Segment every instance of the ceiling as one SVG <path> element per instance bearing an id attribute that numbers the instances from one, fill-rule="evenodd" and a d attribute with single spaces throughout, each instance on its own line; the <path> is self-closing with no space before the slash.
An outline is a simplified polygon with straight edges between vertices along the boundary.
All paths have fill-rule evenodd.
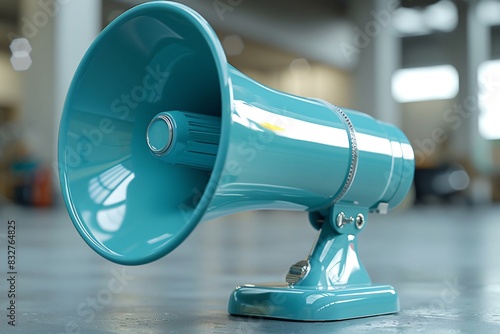
<path id="1" fill-rule="evenodd" d="M 272 1 L 260 0 L 234 0 L 230 1 L 224 0 L 207 1 L 203 0 L 178 0 L 178 2 L 188 5 L 200 13 L 219 34 L 235 34 L 240 36 L 244 39 L 250 40 L 295 54 L 308 59 L 322 62 L 340 68 L 350 68 L 354 65 L 348 61 L 339 46 L 343 41 L 350 42 L 352 37 L 352 26 L 346 18 L 348 0 L 316 0 L 307 2 L 300 0 L 276 0 Z M 131 6 L 144 2 L 140 0 L 119 0 Z"/>
<path id="2" fill-rule="evenodd" d="M 199 0 L 179 0 L 178 2 L 186 4 L 199 12 L 212 25 L 219 35 L 236 34 L 247 40 L 255 41 L 259 44 L 271 46 L 275 49 L 280 49 L 312 60 L 316 60 L 339 67 L 347 67 L 346 62 L 338 47 L 341 41 L 350 38 L 350 27 L 345 17 L 348 0 L 315 0 L 306 2 L 299 0 L 276 0 L 272 1 L 260 0 L 217 0 L 213 1 Z M 17 33 L 21 0 L 0 0 L 0 49 L 7 51 L 10 41 L 6 36 L 12 33 Z M 103 0 L 103 26 L 123 10 L 146 1 L 142 0 Z M 233 5 L 224 7 L 224 3 Z M 222 7 L 217 8 L 217 4 Z"/>
<path id="3" fill-rule="evenodd" d="M 351 43 L 353 39 L 353 24 L 348 18 L 348 9 L 354 5 L 347 0 L 312 0 L 308 1 L 298 0 L 215 0 L 211 1 L 203 0 L 176 0 L 179 2 L 188 5 L 200 13 L 221 36 L 232 34 L 238 35 L 246 41 L 253 41 L 261 45 L 266 46 L 315 61 L 319 61 L 339 68 L 351 69 L 357 62 L 347 59 L 340 46 L 343 42 Z M 6 36 L 12 33 L 16 33 L 19 21 L 20 0 L 0 0 L 0 48 L 7 51 L 10 41 Z M 103 26 L 125 9 L 146 1 L 142 0 L 103 0 Z M 404 6 L 416 5 L 422 6 L 439 0 L 402 0 Z"/>
<path id="4" fill-rule="evenodd" d="M 350 69 L 357 62 L 349 61 L 339 45 L 344 42 L 351 43 L 353 39 L 353 24 L 348 18 L 349 5 L 354 6 L 346 0 L 313 0 L 309 1 L 297 0 L 194 0 L 176 0 L 179 2 L 188 5 L 200 13 L 221 36 L 232 34 L 238 35 L 247 41 L 253 41 L 260 45 L 267 46 L 314 61 L 319 61 L 339 68 Z M 10 40 L 6 37 L 9 33 L 16 32 L 18 26 L 20 1 L 16 0 L 0 0 L 0 49 L 8 50 Z M 145 1 L 141 0 L 103 0 L 103 26 L 123 10 Z M 437 0 L 421 0 L 421 2 Z"/>

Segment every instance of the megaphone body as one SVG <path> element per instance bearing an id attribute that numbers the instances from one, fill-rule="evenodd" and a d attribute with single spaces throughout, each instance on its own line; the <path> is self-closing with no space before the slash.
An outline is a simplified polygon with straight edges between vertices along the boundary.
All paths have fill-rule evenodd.
<path id="1" fill-rule="evenodd" d="M 183 5 L 166 2 L 153 2 L 137 6 L 117 18 L 101 33 L 83 58 L 69 90 L 61 122 L 59 144 L 60 179 L 66 205 L 76 228 L 85 241 L 97 252 L 113 262 L 129 265 L 143 264 L 158 259 L 176 248 L 189 234 L 198 223 L 240 211 L 259 209 L 295 210 L 309 212 L 310 223 L 320 231 L 316 246 L 308 258 L 291 267 L 283 286 L 239 286 L 230 296 L 229 313 L 239 315 L 260 315 L 275 318 L 302 320 L 333 320 L 396 312 L 400 307 L 393 287 L 373 285 L 357 256 L 357 235 L 364 227 L 369 211 L 384 212 L 400 203 L 410 188 L 414 167 L 413 152 L 407 139 L 399 129 L 356 111 L 340 108 L 321 100 L 294 96 L 265 87 L 228 65 L 222 48 L 213 31 L 200 15 Z M 278 307 L 255 307 L 277 295 L 289 300 Z"/>

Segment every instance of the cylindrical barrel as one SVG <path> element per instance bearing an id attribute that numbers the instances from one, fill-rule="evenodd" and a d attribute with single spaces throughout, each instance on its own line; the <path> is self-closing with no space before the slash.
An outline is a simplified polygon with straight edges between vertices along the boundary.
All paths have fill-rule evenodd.
<path id="1" fill-rule="evenodd" d="M 403 133 L 394 126 L 381 122 L 368 115 L 352 110 L 339 108 L 321 100 L 303 98 L 273 90 L 261 85 L 230 67 L 230 71 L 234 97 L 232 102 L 231 127 L 221 129 L 229 142 L 224 168 L 213 173 L 219 179 L 214 197 L 209 207 L 207 218 L 247 209 L 281 209 L 315 211 L 325 209 L 337 203 L 356 205 L 376 211 L 379 206 L 392 208 L 399 204 L 411 185 L 414 165 L 412 148 Z"/>

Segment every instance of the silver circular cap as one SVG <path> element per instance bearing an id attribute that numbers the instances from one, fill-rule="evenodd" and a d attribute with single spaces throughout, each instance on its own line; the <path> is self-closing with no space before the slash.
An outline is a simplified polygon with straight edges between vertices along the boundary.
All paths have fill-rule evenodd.
<path id="1" fill-rule="evenodd" d="M 168 115 L 162 113 L 155 116 L 148 126 L 147 131 L 147 143 L 151 152 L 157 156 L 161 156 L 171 147 L 173 139 L 173 125 L 172 121 Z"/>

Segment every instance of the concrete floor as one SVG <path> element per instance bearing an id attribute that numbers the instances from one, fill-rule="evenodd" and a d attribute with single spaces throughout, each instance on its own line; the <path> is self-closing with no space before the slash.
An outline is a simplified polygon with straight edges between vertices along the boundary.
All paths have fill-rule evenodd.
<path id="1" fill-rule="evenodd" d="M 360 237 L 360 255 L 374 282 L 392 284 L 399 291 L 402 310 L 399 314 L 325 323 L 305 323 L 229 316 L 226 312 L 227 298 L 236 284 L 283 280 L 289 266 L 307 255 L 316 235 L 303 213 L 275 212 L 254 212 L 235 215 L 200 225 L 188 239 L 175 251 L 157 262 L 139 267 L 122 267 L 108 262 L 97 255 L 80 239 L 64 210 L 34 210 L 11 207 L 0 207 L 0 333 L 269 333 L 356 333 L 371 332 L 406 333 L 500 333 L 500 207 L 475 209 L 459 207 L 420 208 L 382 216 L 370 216 L 369 224 Z M 17 327 L 7 326 L 6 275 L 6 222 L 14 218 L 18 225 Z"/>

